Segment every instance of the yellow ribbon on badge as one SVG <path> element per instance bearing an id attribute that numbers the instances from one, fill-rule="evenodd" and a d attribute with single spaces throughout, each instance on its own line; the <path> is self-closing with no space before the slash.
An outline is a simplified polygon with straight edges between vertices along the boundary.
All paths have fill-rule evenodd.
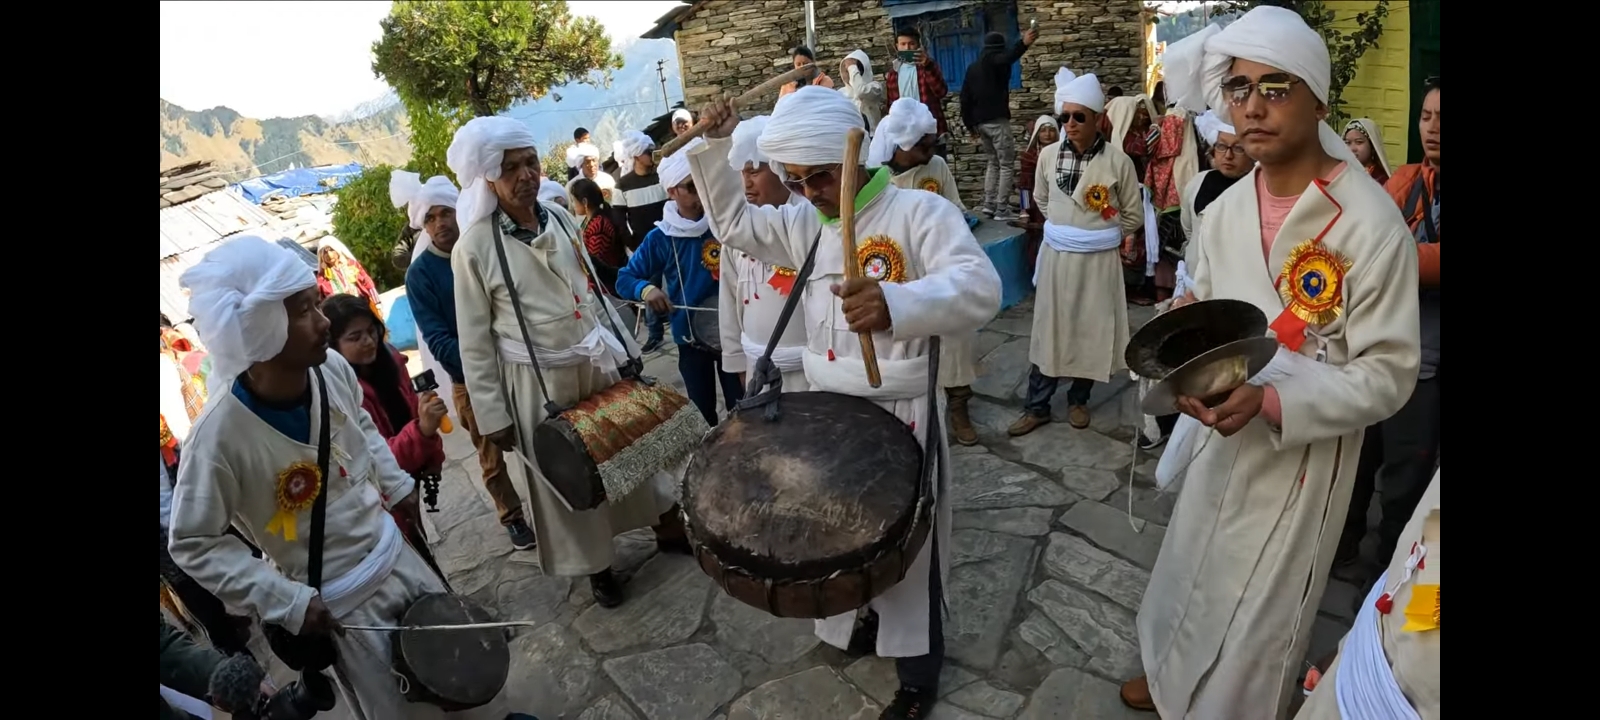
<path id="1" fill-rule="evenodd" d="M 315 465 L 305 462 L 296 462 L 281 472 L 277 480 L 276 498 L 278 509 L 265 528 L 268 533 L 281 536 L 285 541 L 297 541 L 297 514 L 311 507 L 322 488 L 321 470 Z"/>
<path id="2" fill-rule="evenodd" d="M 1439 629 L 1439 584 L 1413 586 L 1411 598 L 1405 609 L 1406 622 L 1402 628 L 1402 632 L 1420 632 Z"/>

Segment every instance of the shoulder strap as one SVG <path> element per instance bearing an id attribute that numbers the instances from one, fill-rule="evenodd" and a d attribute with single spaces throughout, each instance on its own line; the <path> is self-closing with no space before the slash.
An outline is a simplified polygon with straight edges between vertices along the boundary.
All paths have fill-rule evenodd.
<path id="1" fill-rule="evenodd" d="M 1424 241 L 1429 242 L 1437 242 L 1439 238 L 1432 218 L 1432 199 L 1428 191 L 1425 172 L 1419 172 L 1412 189 L 1405 212 L 1408 219 L 1415 213 L 1420 213 L 1421 221 L 1426 237 Z"/>
<path id="2" fill-rule="evenodd" d="M 737 406 L 740 410 L 766 406 L 765 416 L 769 420 L 776 420 L 779 410 L 777 400 L 781 393 L 782 375 L 772 362 L 771 357 L 794 314 L 814 266 L 815 254 L 821 238 L 820 227 L 803 263 L 797 272 L 795 285 L 784 304 L 762 356 L 757 361 L 752 371 L 745 397 Z"/>
<path id="3" fill-rule="evenodd" d="M 525 345 L 543 397 L 545 401 L 545 410 L 548 416 L 553 417 L 559 414 L 561 410 L 552 400 L 536 356 L 535 347 L 532 343 L 508 261 L 500 225 L 500 213 L 497 209 L 488 219 L 492 229 L 497 258 L 522 339 Z"/>
<path id="4" fill-rule="evenodd" d="M 581 270 L 593 288 L 598 300 L 599 312 L 612 333 L 623 346 L 629 357 L 627 364 L 618 370 L 624 378 L 638 378 L 642 380 L 643 362 L 641 357 L 634 356 L 629 348 L 629 344 L 618 327 L 617 319 L 613 317 L 605 291 L 605 285 L 600 282 L 580 232 L 575 231 L 570 233 L 572 247 Z M 572 229 L 565 221 L 558 221 L 563 228 Z M 550 212 L 551 217 L 560 218 L 556 213 Z M 646 384 L 653 384 L 654 380 L 649 380 Z"/>
<path id="5" fill-rule="evenodd" d="M 330 470 L 331 435 L 329 406 L 325 379 L 319 366 L 312 369 L 318 390 L 319 422 L 318 456 L 317 462 L 321 480 L 312 509 L 308 556 L 308 586 L 319 589 L 322 581 L 322 566 L 326 509 L 327 486 L 331 479 Z"/>

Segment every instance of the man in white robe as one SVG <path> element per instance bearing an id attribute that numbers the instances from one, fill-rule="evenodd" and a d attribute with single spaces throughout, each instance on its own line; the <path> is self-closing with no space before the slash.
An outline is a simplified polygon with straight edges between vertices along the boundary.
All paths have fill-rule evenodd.
<path id="1" fill-rule="evenodd" d="M 589 143 L 576 148 L 579 154 L 577 169 L 579 173 L 565 184 L 565 191 L 569 197 L 572 192 L 572 187 L 577 180 L 586 178 L 594 181 L 601 191 L 602 197 L 608 203 L 612 202 L 616 181 L 608 174 L 599 169 L 600 154 L 598 148 Z"/>
<path id="2" fill-rule="evenodd" d="M 621 588 L 612 570 L 614 536 L 635 528 L 657 526 L 663 549 L 684 550 L 680 527 L 676 522 L 670 478 L 663 472 L 624 498 L 614 498 L 591 511 L 571 512 L 540 474 L 532 451 L 534 430 L 546 417 L 546 401 L 565 407 L 613 385 L 619 378 L 618 369 L 633 350 L 633 340 L 612 307 L 589 289 L 587 254 L 580 251 L 577 223 L 563 208 L 536 200 L 540 188 L 539 159 L 532 135 L 519 121 L 503 117 L 479 117 L 458 129 L 446 158 L 463 187 L 456 215 L 463 232 L 451 253 L 461 362 L 480 433 L 513 458 L 523 458 L 541 567 L 548 576 L 589 576 L 596 602 L 611 608 L 623 601 Z M 496 249 L 497 233 L 502 240 L 533 348 L 527 348 Z M 550 398 L 546 398 L 532 363 L 538 361 Z"/>
<path id="3" fill-rule="evenodd" d="M 213 360 L 210 402 L 190 433 L 173 500 L 170 552 L 180 568 L 230 606 L 246 609 L 296 635 L 330 637 L 338 652 L 333 671 L 346 702 L 357 719 L 378 720 L 444 717 L 436 706 L 406 702 L 393 670 L 392 634 L 343 630 L 343 625 L 396 626 L 414 599 L 445 590 L 441 580 L 406 543 L 391 511 L 410 523 L 420 523 L 414 480 L 400 468 L 361 403 L 362 391 L 353 369 L 329 344 L 314 274 L 293 253 L 259 238 L 246 235 L 219 245 L 180 279 L 191 295 L 191 309 Z M 312 508 L 318 487 L 326 493 L 321 590 L 307 586 Z M 328 476 L 317 469 L 322 396 L 326 398 L 330 437 Z M 230 525 L 265 553 L 271 564 L 253 558 L 249 547 L 228 532 Z"/>
<path id="4" fill-rule="evenodd" d="M 934 154 L 937 146 L 937 121 L 925 105 L 913 98 L 902 97 L 891 105 L 889 113 L 881 121 L 869 147 L 867 168 L 888 167 L 892 173 L 891 183 L 900 189 L 925 191 L 944 196 L 965 214 L 966 208 L 960 197 L 955 179 L 944 159 Z M 969 415 L 969 405 L 972 395 L 971 383 L 976 380 L 976 360 L 973 356 L 976 333 L 941 337 L 940 384 L 947 393 L 949 430 L 956 442 L 964 446 L 977 445 L 978 437 Z"/>
<path id="5" fill-rule="evenodd" d="M 1220 31 L 1210 28 L 1169 48 L 1165 75 L 1175 100 L 1189 109 L 1226 108 L 1257 168 L 1226 191 L 1203 212 L 1186 258 L 1195 285 L 1175 303 L 1225 298 L 1250 302 L 1263 311 L 1281 348 L 1269 368 L 1212 409 L 1191 398 L 1178 399 L 1182 418 L 1165 452 L 1187 465 L 1186 478 L 1137 619 L 1146 676 L 1123 685 L 1124 702 L 1172 718 L 1260 720 L 1282 718 L 1295 688 L 1343 522 L 1365 427 L 1392 415 L 1408 397 L 1417 378 L 1420 356 L 1417 255 L 1410 235 L 1387 195 L 1367 176 L 1325 120 L 1331 68 L 1325 43 L 1294 11 L 1262 5 Z M 1193 431 L 1198 442 L 1180 440 Z"/>
<path id="6" fill-rule="evenodd" d="M 1083 429 L 1090 425 L 1088 405 L 1094 382 L 1108 382 L 1112 375 L 1125 370 L 1124 352 L 1130 332 L 1122 278 L 1122 258 L 1130 251 L 1144 222 L 1141 186 L 1132 161 L 1100 132 L 1099 116 L 1106 104 L 1095 74 L 1077 75 L 1063 66 L 1056 75 L 1055 105 L 1062 120 L 1063 139 L 1040 150 L 1035 173 L 1035 203 L 1046 220 L 1035 273 L 1036 295 L 1029 357 L 1031 362 L 1024 414 L 1007 429 L 1010 436 L 1023 436 L 1052 420 L 1051 402 L 1060 380 L 1068 377 L 1068 421 L 1072 428 Z"/>
<path id="7" fill-rule="evenodd" d="M 720 269 L 719 320 L 724 371 L 739 374 L 742 385 L 749 383 L 749 373 L 764 353 L 786 301 L 798 284 L 796 268 L 770 265 L 747 253 L 725 250 Z M 745 200 L 753 205 L 776 208 L 786 205 L 809 206 L 803 197 L 791 193 L 771 167 L 769 158 L 760 151 L 757 142 L 770 117 L 758 116 L 741 122 L 731 136 L 730 167 L 742 175 Z M 807 334 L 804 320 L 798 310 L 780 335 L 771 357 L 774 368 L 782 375 L 782 392 L 799 392 L 809 389 L 802 366 Z M 720 237 L 725 234 L 710 217 L 713 234 Z"/>
<path id="8" fill-rule="evenodd" d="M 707 144 L 689 153 L 693 177 L 706 208 L 724 234 L 723 242 L 774 265 L 801 266 L 815 241 L 815 270 L 803 285 L 804 322 L 808 331 L 804 368 L 812 389 L 871 399 L 909 425 L 928 453 L 938 453 L 934 530 L 902 581 L 877 597 L 870 605 L 881 616 L 876 647 L 879 656 L 896 658 L 901 687 L 881 719 L 926 718 L 935 701 L 944 647 L 941 615 L 942 577 L 947 570 L 951 511 L 948 493 L 948 448 L 940 436 L 928 434 L 929 405 L 942 399 L 928 396 L 929 338 L 974 332 L 999 311 L 1000 279 L 955 206 L 929 193 L 903 191 L 891 185 L 887 168 L 860 174 L 860 188 L 840 188 L 845 135 L 852 128 L 864 128 L 856 106 L 838 92 L 809 85 L 779 100 L 757 146 L 782 170 L 787 187 L 804 192 L 812 206 L 765 207 L 749 204 L 729 163 L 730 135 L 740 121 L 729 101 L 710 104 L 701 115 L 712 119 Z M 840 192 L 856 193 L 857 257 L 844 257 L 838 219 Z M 856 612 L 817 622 L 818 637 L 844 649 L 852 636 Z M 883 383 L 876 390 L 867 383 L 858 334 L 873 331 Z M 844 262 L 861 263 L 862 276 L 845 280 Z M 865 166 L 865 153 L 854 161 Z"/>

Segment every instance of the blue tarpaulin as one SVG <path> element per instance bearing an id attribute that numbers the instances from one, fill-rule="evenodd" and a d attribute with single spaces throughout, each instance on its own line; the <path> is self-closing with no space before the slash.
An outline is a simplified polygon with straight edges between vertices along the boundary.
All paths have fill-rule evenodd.
<path id="1" fill-rule="evenodd" d="M 388 316 L 384 322 L 389 335 L 389 342 L 402 351 L 414 351 L 418 349 L 417 334 L 417 329 L 414 317 L 409 307 L 408 297 L 403 294 L 391 301 L 388 310 Z"/>
<path id="2" fill-rule="evenodd" d="M 268 198 L 279 195 L 290 198 L 327 192 L 342 186 L 361 174 L 362 168 L 357 162 L 344 165 L 334 165 L 294 169 L 241 182 L 236 185 L 246 199 L 258 205 Z"/>

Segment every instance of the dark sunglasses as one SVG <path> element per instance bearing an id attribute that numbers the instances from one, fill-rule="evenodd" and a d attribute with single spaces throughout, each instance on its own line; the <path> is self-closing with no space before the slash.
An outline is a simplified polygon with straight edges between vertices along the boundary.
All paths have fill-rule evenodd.
<path id="1" fill-rule="evenodd" d="M 679 185 L 678 188 L 682 191 L 689 193 L 687 194 L 698 196 L 697 189 L 692 179 L 691 179 Z"/>
<path id="2" fill-rule="evenodd" d="M 838 170 L 842 168 L 842 165 L 837 164 L 814 172 L 802 178 L 794 178 L 785 168 L 782 182 L 793 194 L 804 194 L 806 188 L 819 192 L 833 182 Z"/>
<path id="3" fill-rule="evenodd" d="M 1070 121 L 1077 124 L 1086 124 L 1089 120 L 1088 113 L 1079 111 L 1081 112 L 1063 113 L 1060 117 L 1060 121 L 1063 126 Z"/>
<path id="4" fill-rule="evenodd" d="M 1287 101 L 1294 86 L 1304 81 L 1287 74 L 1270 74 L 1262 76 L 1258 81 L 1251 81 L 1241 76 L 1225 81 L 1221 88 L 1229 103 L 1234 106 L 1242 106 L 1248 102 L 1252 93 L 1257 93 L 1270 104 L 1281 104 Z"/>

